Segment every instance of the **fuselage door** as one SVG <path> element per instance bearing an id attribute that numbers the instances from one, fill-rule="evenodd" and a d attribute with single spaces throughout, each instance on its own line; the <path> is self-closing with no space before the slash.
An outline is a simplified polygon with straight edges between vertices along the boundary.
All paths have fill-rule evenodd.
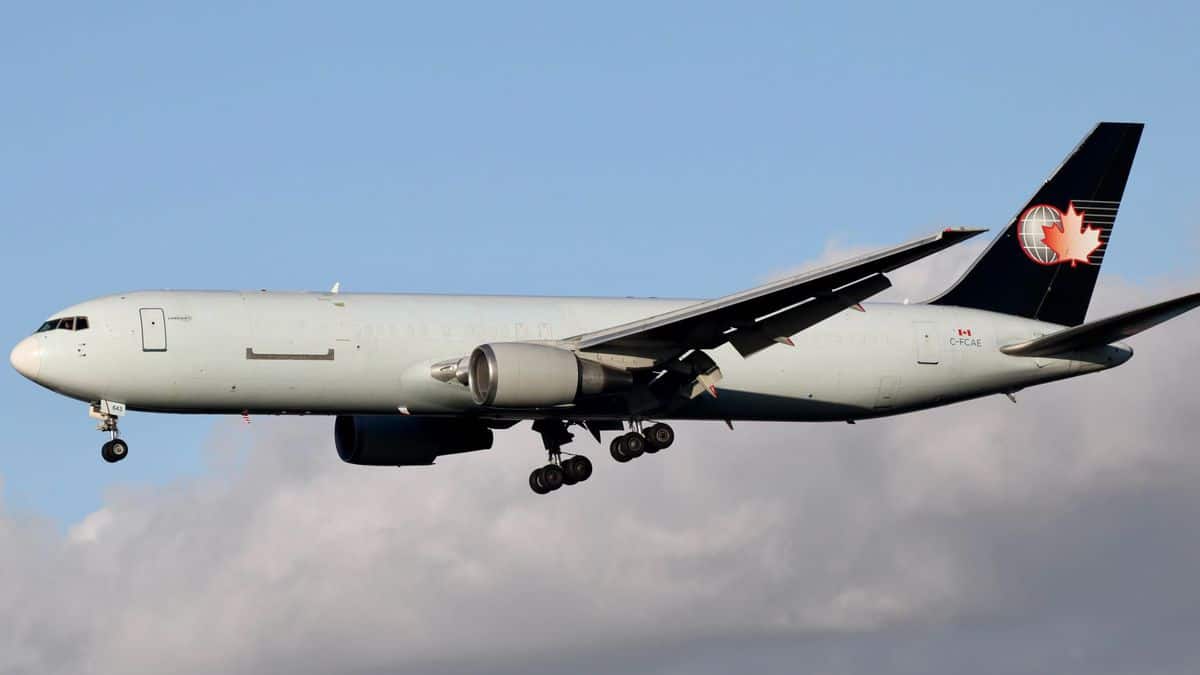
<path id="1" fill-rule="evenodd" d="M 894 376 L 885 376 L 880 378 L 880 384 L 874 407 L 876 409 L 887 409 L 895 407 L 901 383 L 901 378 Z"/>
<path id="2" fill-rule="evenodd" d="M 936 322 L 914 322 L 914 338 L 916 343 L 917 359 L 918 364 L 934 365 L 939 363 L 939 352 L 936 334 Z"/>
<path id="3" fill-rule="evenodd" d="M 141 308 L 140 312 L 142 336 L 142 345 L 143 351 L 167 351 L 167 346 L 164 310 L 160 308 Z"/>

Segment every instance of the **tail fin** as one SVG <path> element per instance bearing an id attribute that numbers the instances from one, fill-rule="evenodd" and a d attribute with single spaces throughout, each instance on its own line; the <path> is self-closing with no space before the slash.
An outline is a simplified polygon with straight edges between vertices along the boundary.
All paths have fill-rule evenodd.
<path id="1" fill-rule="evenodd" d="M 956 284 L 929 304 L 969 307 L 1016 315 L 1069 326 L 1081 325 L 1085 317 L 1144 125 L 1140 123 L 1103 123 L 1098 124 L 1036 193 Z"/>

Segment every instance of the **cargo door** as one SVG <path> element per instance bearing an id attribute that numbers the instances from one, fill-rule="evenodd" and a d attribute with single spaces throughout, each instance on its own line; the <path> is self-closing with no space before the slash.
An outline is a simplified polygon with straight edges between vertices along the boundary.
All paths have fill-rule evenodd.
<path id="1" fill-rule="evenodd" d="M 142 338 L 142 350 L 149 352 L 159 352 L 167 350 L 167 344 L 164 309 L 158 308 L 140 308 L 140 315 Z"/>

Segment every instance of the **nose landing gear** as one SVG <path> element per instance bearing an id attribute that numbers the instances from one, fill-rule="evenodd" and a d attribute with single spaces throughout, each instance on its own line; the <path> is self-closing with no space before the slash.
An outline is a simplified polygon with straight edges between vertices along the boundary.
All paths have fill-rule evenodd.
<path id="1" fill-rule="evenodd" d="M 89 415 L 98 420 L 97 430 L 110 433 L 110 440 L 102 444 L 101 455 L 106 462 L 111 463 L 119 462 L 127 457 L 129 449 L 127 443 L 119 438 L 118 421 L 119 415 L 124 413 L 125 408 L 123 404 L 118 404 L 102 400 L 100 403 L 91 405 Z"/>

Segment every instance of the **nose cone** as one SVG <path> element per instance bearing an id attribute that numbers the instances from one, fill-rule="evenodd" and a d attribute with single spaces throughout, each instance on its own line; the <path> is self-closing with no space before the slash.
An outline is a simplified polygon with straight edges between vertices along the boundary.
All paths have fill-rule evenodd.
<path id="1" fill-rule="evenodd" d="M 43 353 L 41 340 L 32 336 L 26 338 L 17 344 L 10 353 L 10 362 L 15 370 L 27 378 L 35 381 L 41 367 Z"/>

